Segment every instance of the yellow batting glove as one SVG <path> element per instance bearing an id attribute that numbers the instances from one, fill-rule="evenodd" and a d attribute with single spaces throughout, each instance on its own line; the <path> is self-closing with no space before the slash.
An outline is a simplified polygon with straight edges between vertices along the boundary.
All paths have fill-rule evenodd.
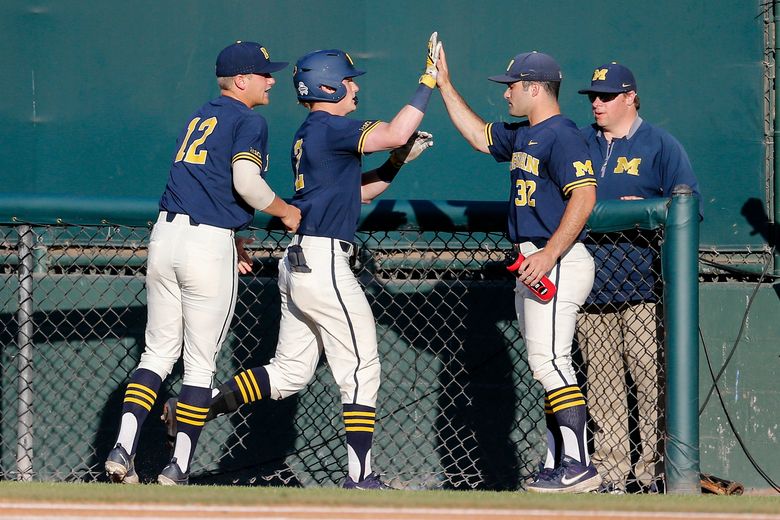
<path id="1" fill-rule="evenodd" d="M 438 72 L 436 65 L 441 48 L 441 42 L 438 41 L 438 32 L 433 32 L 429 39 L 427 50 L 426 67 L 424 72 L 420 77 L 419 82 L 424 84 L 432 89 L 436 87 L 436 80 Z"/>

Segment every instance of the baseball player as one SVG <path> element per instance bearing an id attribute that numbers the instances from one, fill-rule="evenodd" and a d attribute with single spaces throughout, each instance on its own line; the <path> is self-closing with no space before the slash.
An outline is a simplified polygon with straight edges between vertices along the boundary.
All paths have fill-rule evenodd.
<path id="1" fill-rule="evenodd" d="M 365 295 L 350 268 L 349 259 L 355 252 L 354 238 L 360 214 L 360 202 L 368 203 L 387 189 L 403 164 L 414 159 L 433 143 L 431 134 L 415 131 L 421 122 L 436 81 L 437 36 L 435 32 L 430 39 L 426 69 L 412 98 L 389 123 L 374 119 L 360 120 L 346 117 L 357 109 L 359 88 L 355 78 L 366 72 L 356 68 L 349 54 L 341 50 L 319 50 L 301 57 L 295 66 L 293 80 L 299 102 L 309 110 L 308 116 L 294 136 L 291 157 L 295 187 L 293 202 L 302 212 L 301 225 L 279 263 L 279 285 L 281 297 L 281 323 L 275 355 L 269 364 L 243 371 L 217 389 L 207 419 L 236 410 L 240 405 L 265 398 L 283 399 L 303 389 L 313 377 L 320 355 L 324 351 L 341 396 L 348 454 L 348 474 L 342 486 L 349 489 L 388 489 L 371 467 L 371 449 L 376 417 L 376 403 L 380 372 L 374 316 Z M 362 173 L 362 154 L 393 149 L 388 160 L 376 169 Z"/>
<path id="2" fill-rule="evenodd" d="M 657 302 L 657 276 L 651 269 L 657 257 L 647 237 L 637 232 L 616 242 L 612 240 L 588 245 L 597 267 L 593 290 L 578 321 L 578 343 L 586 360 L 590 411 L 595 427 L 593 461 L 605 479 L 602 491 L 619 494 L 626 491 L 628 476 L 632 470 L 642 489 L 649 490 L 658 474 L 660 448 L 658 431 L 659 387 L 658 377 L 659 353 Z M 588 143 L 599 183 L 598 196 L 600 200 L 624 200 L 669 197 L 675 185 L 686 184 L 699 196 L 697 181 L 685 151 L 678 141 L 662 129 L 651 126 L 638 115 L 640 105 L 635 77 L 626 66 L 613 62 L 595 68 L 590 87 L 578 91 L 589 96 L 595 123 L 581 129 Z M 638 409 L 638 430 L 641 438 L 638 461 L 632 468 L 628 422 L 626 371 L 630 374 L 635 386 Z"/>
<path id="3" fill-rule="evenodd" d="M 285 67 L 287 62 L 272 62 L 266 49 L 257 42 L 238 42 L 221 50 L 216 62 L 216 74 L 221 96 L 203 105 L 192 115 L 179 136 L 168 182 L 160 200 L 160 212 L 151 234 L 146 282 L 148 305 L 145 350 L 125 392 L 120 429 L 116 442 L 105 463 L 107 473 L 113 482 L 135 483 L 139 480 L 133 463 L 141 427 L 156 399 L 161 383 L 182 353 L 184 361 L 183 383 L 176 412 L 177 434 L 173 458 L 159 475 L 158 480 L 163 485 L 187 484 L 191 461 L 210 401 L 216 356 L 227 332 L 235 307 L 238 264 L 248 259 L 239 239 L 235 239 L 234 232 L 249 225 L 256 208 L 280 218 L 289 231 L 296 231 L 300 220 L 300 210 L 277 197 L 263 179 L 268 167 L 268 129 L 265 119 L 252 111 L 252 107 L 269 104 L 269 91 L 276 82 L 270 74 Z"/>
<path id="4" fill-rule="evenodd" d="M 548 430 L 548 455 L 544 467 L 527 487 L 530 492 L 585 492 L 597 489 L 602 479 L 589 459 L 586 436 L 586 404 L 572 368 L 571 351 L 577 311 L 591 290 L 594 274 L 594 261 L 582 243 L 584 226 L 595 203 L 596 182 L 586 144 L 573 122 L 561 115 L 557 99 L 561 78 L 560 67 L 551 56 L 537 52 L 518 54 L 510 62 L 505 73 L 488 79 L 506 85 L 505 97 L 511 116 L 527 117 L 527 121 L 516 123 L 486 123 L 472 111 L 451 83 L 445 52 L 442 48 L 438 62 L 438 85 L 447 110 L 455 126 L 476 150 L 492 155 L 498 162 L 510 162 L 509 237 L 517 250 L 526 257 L 517 272 L 515 303 L 520 330 L 528 353 L 528 362 L 535 378 L 546 390 L 545 408 Z M 527 287 L 538 283 L 546 273 L 557 287 L 556 295 L 547 303 L 537 299 Z"/>

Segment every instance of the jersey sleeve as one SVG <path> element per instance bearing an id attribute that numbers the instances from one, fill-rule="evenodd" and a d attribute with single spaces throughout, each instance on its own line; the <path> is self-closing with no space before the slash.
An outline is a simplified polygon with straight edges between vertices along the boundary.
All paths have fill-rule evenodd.
<path id="1" fill-rule="evenodd" d="M 550 154 L 550 165 L 549 174 L 560 187 L 564 197 L 569 197 L 573 190 L 585 186 L 596 186 L 597 183 L 587 143 L 581 133 L 575 128 L 563 130 L 558 134 Z"/>
<path id="2" fill-rule="evenodd" d="M 235 129 L 235 136 L 231 153 L 231 165 L 240 159 L 244 159 L 249 160 L 258 165 L 262 173 L 267 172 L 269 159 L 267 150 L 268 132 L 267 124 L 264 118 L 258 114 L 253 114 L 249 117 L 245 117 L 238 122 Z"/>
<path id="3" fill-rule="evenodd" d="M 345 117 L 332 119 L 329 131 L 330 150 L 338 151 L 355 152 L 363 154 L 366 139 L 371 132 L 376 129 L 381 122 L 380 120 L 356 120 Z"/>
<path id="4" fill-rule="evenodd" d="M 661 159 L 662 185 L 663 193 L 667 196 L 671 196 L 675 186 L 683 184 L 688 185 L 692 190 L 694 195 L 698 197 L 699 201 L 700 214 L 702 214 L 702 202 L 697 179 L 694 173 L 689 159 L 682 145 L 673 137 L 669 134 L 662 135 L 662 148 Z"/>
<path id="5" fill-rule="evenodd" d="M 490 153 L 497 162 L 507 162 L 511 160 L 517 138 L 522 139 L 522 135 L 528 127 L 528 122 L 518 123 L 493 122 L 486 124 L 484 132 L 487 146 Z"/>

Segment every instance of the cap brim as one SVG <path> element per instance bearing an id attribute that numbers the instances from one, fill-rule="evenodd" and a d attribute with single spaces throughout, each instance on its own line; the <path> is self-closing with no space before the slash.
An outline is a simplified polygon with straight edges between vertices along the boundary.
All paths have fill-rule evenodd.
<path id="1" fill-rule="evenodd" d="M 276 72 L 283 69 L 289 65 L 289 62 L 269 62 L 263 67 L 262 73 L 269 73 Z"/>
<path id="2" fill-rule="evenodd" d="M 518 78 L 506 75 L 497 75 L 488 77 L 488 80 L 499 83 L 505 84 L 509 84 L 517 82 L 521 80 Z"/>

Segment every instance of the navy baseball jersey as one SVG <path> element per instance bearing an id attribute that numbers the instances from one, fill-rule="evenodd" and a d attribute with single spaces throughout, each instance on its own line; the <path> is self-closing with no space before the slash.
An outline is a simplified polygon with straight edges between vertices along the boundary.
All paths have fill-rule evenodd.
<path id="1" fill-rule="evenodd" d="M 597 184 L 587 146 L 582 136 L 573 122 L 562 115 L 557 115 L 530 127 L 527 122 L 517 123 L 489 123 L 485 130 L 489 151 L 498 162 L 510 162 L 511 183 L 508 225 L 509 237 L 513 243 L 549 239 L 558 227 L 572 191 L 578 187 L 593 186 Z M 584 229 L 579 236 L 580 241 L 585 235 Z"/>
<path id="2" fill-rule="evenodd" d="M 232 163 L 241 158 L 257 163 L 264 177 L 268 164 L 267 142 L 268 130 L 266 120 L 238 100 L 224 95 L 205 104 L 191 116 L 189 123 L 177 139 L 177 151 L 172 164 L 166 188 L 160 200 L 160 210 L 189 215 L 193 222 L 229 229 L 240 229 L 245 227 L 253 220 L 254 210 L 233 190 L 232 173 Z"/>
<path id="3" fill-rule="evenodd" d="M 667 132 L 637 118 L 628 135 L 622 138 L 613 138 L 609 144 L 596 124 L 581 129 L 589 148 L 598 180 L 598 200 L 615 200 L 625 196 L 635 196 L 645 198 L 670 197 L 674 186 L 687 183 L 701 202 L 698 183 L 687 155 L 681 144 Z M 655 301 L 654 287 L 657 281 L 652 267 L 657 257 L 646 233 L 633 231 L 617 244 L 610 240 L 598 246 L 588 245 L 596 263 L 596 278 L 588 303 Z"/>
<path id="4" fill-rule="evenodd" d="M 302 218 L 297 234 L 340 239 L 349 242 L 353 242 L 360 214 L 361 200 L 362 153 L 366 137 L 380 122 L 375 120 L 362 121 L 334 115 L 321 111 L 315 111 L 310 113 L 294 137 L 291 157 L 295 181 L 295 193 L 292 203 L 301 210 Z"/>
<path id="5" fill-rule="evenodd" d="M 595 124 L 582 129 L 590 151 L 599 184 L 598 195 L 599 200 L 610 200 L 619 199 L 623 196 L 634 196 L 645 198 L 669 197 L 674 187 L 680 184 L 687 184 L 692 188 L 695 195 L 699 196 L 698 183 L 687 155 L 681 144 L 667 132 L 637 118 L 632 132 L 623 138 L 613 138 L 611 143 L 607 142 L 602 133 Z"/>

